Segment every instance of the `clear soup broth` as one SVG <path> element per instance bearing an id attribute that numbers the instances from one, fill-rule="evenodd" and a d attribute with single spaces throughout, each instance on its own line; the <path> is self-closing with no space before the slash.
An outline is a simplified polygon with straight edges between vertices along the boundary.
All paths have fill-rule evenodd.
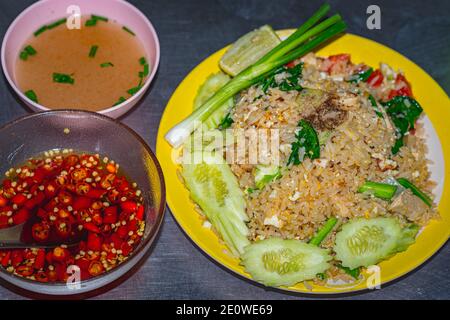
<path id="1" fill-rule="evenodd" d="M 31 36 L 23 46 L 23 50 L 19 54 L 15 68 L 15 78 L 19 87 L 29 98 L 50 109 L 70 108 L 97 111 L 111 107 L 125 100 L 138 91 L 148 75 L 149 69 L 144 48 L 142 44 L 133 31 L 113 20 L 103 18 L 99 19 L 94 16 L 82 16 L 80 29 L 68 29 L 65 22 Z"/>

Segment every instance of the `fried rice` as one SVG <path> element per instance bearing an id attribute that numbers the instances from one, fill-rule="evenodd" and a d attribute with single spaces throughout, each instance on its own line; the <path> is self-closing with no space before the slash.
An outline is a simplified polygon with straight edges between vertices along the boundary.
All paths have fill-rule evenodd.
<path id="1" fill-rule="evenodd" d="M 418 198 L 413 196 L 409 190 L 404 191 L 400 200 L 391 203 L 356 191 L 367 180 L 385 182 L 400 177 L 406 178 L 430 195 L 435 184 L 431 180 L 428 168 L 427 151 L 423 129 L 419 120 L 414 133 L 406 136 L 405 144 L 395 156 L 391 157 L 391 149 L 395 141 L 395 129 L 386 114 L 382 117 L 378 116 L 367 95 L 372 94 L 379 99 L 385 94 L 382 89 L 375 92 L 365 82 L 351 83 L 343 80 L 342 73 L 353 71 L 340 70 L 331 75 L 321 72 L 323 60 L 311 54 L 303 58 L 302 91 L 282 91 L 274 87 L 263 93 L 261 86 L 253 86 L 241 93 L 233 113 L 233 130 L 250 129 L 279 129 L 279 163 L 286 164 L 294 141 L 299 119 L 308 119 L 318 133 L 321 143 L 320 158 L 312 160 L 306 157 L 300 165 L 283 166 L 281 178 L 268 184 L 261 190 L 246 192 L 250 234 L 250 240 L 264 239 L 273 236 L 289 239 L 310 239 L 329 217 L 336 216 L 344 222 L 348 219 L 359 217 L 397 216 L 403 222 L 413 222 L 423 226 L 431 219 L 438 217 L 436 208 L 427 206 Z M 255 190 L 255 164 L 233 162 L 230 166 L 242 190 Z M 272 163 L 269 155 L 264 164 Z M 232 146 L 228 146 L 227 152 L 231 152 Z"/>

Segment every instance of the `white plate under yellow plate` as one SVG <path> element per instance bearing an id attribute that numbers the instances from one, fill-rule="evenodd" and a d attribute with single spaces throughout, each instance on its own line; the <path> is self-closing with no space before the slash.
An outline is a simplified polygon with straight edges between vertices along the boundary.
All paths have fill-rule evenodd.
<path id="1" fill-rule="evenodd" d="M 394 68 L 403 70 L 412 85 L 415 98 L 419 101 L 428 117 L 424 120 L 429 140 L 430 157 L 436 162 L 431 169 L 438 183 L 437 194 L 441 200 L 438 208 L 442 218 L 431 222 L 418 237 L 416 243 L 407 250 L 380 264 L 382 283 L 387 283 L 411 271 L 426 261 L 448 240 L 450 233 L 450 166 L 443 166 L 450 161 L 450 144 L 445 140 L 450 137 L 449 133 L 450 123 L 450 101 L 443 89 L 422 69 L 400 54 L 376 42 L 351 34 L 346 34 L 321 49 L 317 54 L 324 56 L 341 53 L 350 53 L 354 63 L 363 62 L 374 67 L 378 66 L 380 62 L 386 62 Z M 251 278 L 239 264 L 239 260 L 230 256 L 226 248 L 212 231 L 203 227 L 199 214 L 195 211 L 187 190 L 177 177 L 177 166 L 172 160 L 172 147 L 163 139 L 168 130 L 192 112 L 193 101 L 199 87 L 210 74 L 219 71 L 218 62 L 226 49 L 226 47 L 210 56 L 196 67 L 180 84 L 169 101 L 162 118 L 157 136 L 157 156 L 160 162 L 165 176 L 167 191 L 167 202 L 175 219 L 197 246 L 223 266 L 246 278 Z M 312 290 L 302 284 L 282 289 L 308 293 L 337 293 L 362 290 L 368 288 L 365 280 L 352 285 L 330 286 L 322 286 L 312 285 Z M 287 31 L 283 31 L 280 35 L 285 36 Z"/>

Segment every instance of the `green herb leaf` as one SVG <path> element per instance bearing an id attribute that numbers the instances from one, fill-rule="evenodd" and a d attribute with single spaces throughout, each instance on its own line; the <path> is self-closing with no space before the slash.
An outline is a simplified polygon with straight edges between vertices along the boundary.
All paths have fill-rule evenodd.
<path id="1" fill-rule="evenodd" d="M 101 63 L 100 66 L 101 67 L 103 68 L 108 67 L 113 67 L 114 65 L 110 62 L 103 62 L 105 63 Z"/>
<path id="2" fill-rule="evenodd" d="M 135 36 L 135 33 L 127 27 L 125 26 L 123 26 L 122 29 L 127 32 L 134 36 Z"/>
<path id="3" fill-rule="evenodd" d="M 301 91 L 303 88 L 299 85 L 299 81 L 302 75 L 303 63 L 301 63 L 292 68 L 289 68 L 285 66 L 280 67 L 275 70 L 262 78 L 259 83 L 263 92 L 266 93 L 269 88 L 277 88 L 283 91 L 289 91 L 294 90 Z M 285 72 L 289 75 L 279 83 L 275 80 L 277 75 L 283 72 Z"/>
<path id="4" fill-rule="evenodd" d="M 320 146 L 317 134 L 316 132 L 309 122 L 303 119 L 298 122 L 298 130 L 295 136 L 297 140 L 291 144 L 291 153 L 288 160 L 287 165 L 293 164 L 298 165 L 307 157 L 311 159 L 315 159 L 320 157 Z"/>
<path id="5" fill-rule="evenodd" d="M 57 73 L 53 73 L 53 82 L 61 83 L 74 84 L 74 80 L 71 76 L 67 74 Z"/>
<path id="6" fill-rule="evenodd" d="M 96 20 L 100 20 L 106 22 L 108 22 L 108 18 L 104 17 L 105 16 L 96 15 L 92 14 L 91 17 L 91 19 Z"/>
<path id="7" fill-rule="evenodd" d="M 29 91 L 24 92 L 25 96 L 26 96 L 31 100 L 37 103 L 38 103 L 38 101 L 36 93 L 32 90 L 27 90 Z"/>
<path id="8" fill-rule="evenodd" d="M 392 149 L 392 154 L 396 154 L 399 150 L 404 144 L 404 137 L 406 133 L 414 128 L 416 120 L 419 118 L 423 110 L 422 108 L 416 100 L 410 97 L 404 96 L 397 96 L 383 104 L 396 129 L 396 137 L 397 139 Z"/>
<path id="9" fill-rule="evenodd" d="M 360 267 L 353 269 L 351 269 L 347 267 L 345 267 L 340 264 L 338 264 L 337 267 L 344 271 L 347 274 L 351 276 L 355 279 L 358 279 L 361 271 L 360 272 Z"/>
<path id="10" fill-rule="evenodd" d="M 92 58 L 95 57 L 97 50 L 98 50 L 98 46 L 96 45 L 92 45 L 94 46 L 91 46 L 89 53 L 89 55 L 88 56 Z"/>
<path id="11" fill-rule="evenodd" d="M 359 83 L 361 81 L 367 81 L 367 80 L 372 73 L 373 72 L 373 68 L 369 68 L 369 69 L 361 71 L 351 76 L 350 77 L 348 81 L 349 82 L 355 83 Z"/>

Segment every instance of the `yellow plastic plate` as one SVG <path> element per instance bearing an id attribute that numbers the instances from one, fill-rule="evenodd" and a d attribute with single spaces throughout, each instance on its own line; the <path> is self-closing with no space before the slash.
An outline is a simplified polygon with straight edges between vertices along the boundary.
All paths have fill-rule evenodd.
<path id="1" fill-rule="evenodd" d="M 362 62 L 377 68 L 380 62 L 386 62 L 395 69 L 402 69 L 412 86 L 415 97 L 423 107 L 426 114 L 425 124 L 428 136 L 431 136 L 429 143 L 431 157 L 436 163 L 431 168 L 434 178 L 438 180 L 437 196 L 441 199 L 439 209 L 442 219 L 431 222 L 420 234 L 415 244 L 405 251 L 380 264 L 381 285 L 400 277 L 411 271 L 426 261 L 448 240 L 450 232 L 450 166 L 443 166 L 450 161 L 450 144 L 446 140 L 449 136 L 450 102 L 448 97 L 441 87 L 421 68 L 397 52 L 373 41 L 351 34 L 346 34 L 321 49 L 316 54 L 324 56 L 341 53 L 350 53 L 354 63 Z M 230 256 L 226 248 L 212 231 L 202 226 L 202 222 L 191 201 L 187 190 L 177 177 L 177 166 L 172 160 L 172 147 L 165 141 L 164 136 L 169 129 L 186 117 L 192 112 L 194 98 L 199 87 L 210 74 L 219 71 L 218 63 L 226 48 L 213 54 L 197 66 L 180 84 L 169 101 L 162 118 L 157 136 L 157 156 L 161 164 L 165 177 L 167 189 L 167 202 L 176 221 L 197 246 L 216 261 L 230 270 L 246 278 L 251 278 L 239 264 L 239 260 Z M 340 293 L 367 289 L 368 278 L 375 279 L 374 275 L 364 274 L 364 279 L 352 284 L 318 286 L 311 283 L 307 285 L 303 284 L 281 289 L 306 293 Z M 280 37 L 286 36 L 290 30 L 280 31 Z"/>

